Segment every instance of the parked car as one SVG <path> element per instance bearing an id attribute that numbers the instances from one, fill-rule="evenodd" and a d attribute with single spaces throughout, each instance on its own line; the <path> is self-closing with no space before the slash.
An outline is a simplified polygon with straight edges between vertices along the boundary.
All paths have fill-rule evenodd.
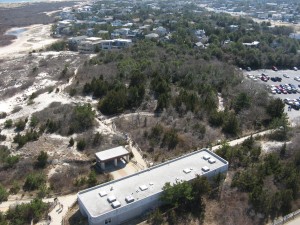
<path id="1" fill-rule="evenodd" d="M 246 68 L 247 71 L 251 71 L 251 68 L 249 67 Z"/>
<path id="2" fill-rule="evenodd" d="M 298 76 L 294 78 L 294 80 L 299 81 L 300 81 L 300 77 Z"/>
<path id="3" fill-rule="evenodd" d="M 293 105 L 292 103 L 292 108 L 296 110 L 299 110 L 300 108 L 300 104 L 298 103 L 294 103 Z"/>
<path id="4" fill-rule="evenodd" d="M 291 100 L 289 98 L 285 98 L 284 101 L 284 103 L 288 104 Z"/>
<path id="5" fill-rule="evenodd" d="M 278 89 L 275 90 L 277 94 L 281 94 L 282 92 Z"/>
<path id="6" fill-rule="evenodd" d="M 267 82 L 268 81 L 267 77 L 263 76 L 261 76 L 261 80 Z"/>
<path id="7" fill-rule="evenodd" d="M 293 70 L 296 71 L 299 69 L 297 67 L 293 67 Z"/>
<path id="8" fill-rule="evenodd" d="M 288 78 L 290 78 L 289 75 L 285 74 L 283 74 L 283 77 Z"/>
<path id="9" fill-rule="evenodd" d="M 291 84 L 288 85 L 293 89 L 297 88 L 296 87 L 295 85 Z"/>
<path id="10" fill-rule="evenodd" d="M 272 67 L 272 68 L 274 71 L 278 71 L 277 67 L 275 66 Z"/>

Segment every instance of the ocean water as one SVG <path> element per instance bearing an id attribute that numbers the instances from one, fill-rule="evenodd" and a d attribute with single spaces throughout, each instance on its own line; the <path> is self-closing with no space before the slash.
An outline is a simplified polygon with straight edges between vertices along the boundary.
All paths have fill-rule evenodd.
<path id="1" fill-rule="evenodd" d="M 30 2 L 35 2 L 48 1 L 46 0 L 0 0 L 0 4 L 3 3 L 15 3 Z"/>
<path id="2" fill-rule="evenodd" d="M 26 28 L 22 28 L 14 27 L 16 28 L 12 28 L 5 32 L 5 35 L 12 35 L 17 37 L 21 35 L 21 34 L 27 30 Z"/>

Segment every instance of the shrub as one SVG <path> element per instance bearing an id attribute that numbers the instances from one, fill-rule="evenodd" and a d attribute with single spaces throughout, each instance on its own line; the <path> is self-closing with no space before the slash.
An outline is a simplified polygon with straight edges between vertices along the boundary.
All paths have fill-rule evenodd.
<path id="1" fill-rule="evenodd" d="M 23 147 L 26 143 L 30 141 L 34 141 L 38 140 L 39 136 L 39 134 L 35 131 L 29 131 L 28 133 L 27 131 L 25 135 L 21 135 L 18 133 L 14 138 L 14 142 L 18 144 L 18 147 Z"/>
<path id="2" fill-rule="evenodd" d="M 38 125 L 39 121 L 37 117 L 33 115 L 30 120 L 30 127 L 36 127 Z"/>
<path id="3" fill-rule="evenodd" d="M 0 115 L 0 119 L 4 119 L 7 115 L 7 113 L 5 112 L 1 112 Z"/>
<path id="4" fill-rule="evenodd" d="M 15 166 L 19 161 L 19 156 L 8 156 L 5 160 L 5 168 L 11 168 Z"/>
<path id="5" fill-rule="evenodd" d="M 14 207 L 9 208 L 9 209 L 6 214 L 6 217 L 9 222 L 9 224 L 20 225 L 27 225 L 31 224 L 32 219 L 34 224 L 35 223 L 45 215 L 48 209 L 48 204 L 43 202 L 41 199 L 36 198 L 29 203 L 25 204 L 21 204 Z"/>
<path id="6" fill-rule="evenodd" d="M 72 88 L 71 90 L 70 88 L 69 94 L 71 97 L 75 96 L 77 92 L 76 89 Z"/>
<path id="7" fill-rule="evenodd" d="M 26 178 L 25 183 L 23 187 L 24 190 L 26 191 L 30 191 L 38 189 L 41 185 L 43 185 L 46 181 L 45 175 L 41 173 L 30 173 Z"/>
<path id="8" fill-rule="evenodd" d="M 9 191 L 9 193 L 13 194 L 17 194 L 19 192 L 20 188 L 20 187 L 19 183 L 18 183 L 14 181 L 12 186 Z"/>
<path id="9" fill-rule="evenodd" d="M 93 142 L 93 146 L 99 146 L 97 145 L 101 144 L 102 140 L 103 142 L 103 137 L 98 131 L 94 136 Z"/>
<path id="10" fill-rule="evenodd" d="M 84 139 L 80 139 L 79 141 L 78 139 L 77 145 L 77 149 L 81 151 L 83 151 L 85 148 L 86 147 L 86 143 Z"/>
<path id="11" fill-rule="evenodd" d="M 81 132 L 85 131 L 91 127 L 92 127 L 94 120 L 95 116 L 95 112 L 92 110 L 92 106 L 89 104 L 83 104 L 85 105 L 80 105 L 76 106 L 73 112 L 72 119 L 70 127 L 70 130 L 74 132 Z"/>
<path id="12" fill-rule="evenodd" d="M 16 130 L 19 131 L 23 131 L 25 128 L 27 121 L 27 119 L 23 120 L 20 120 L 15 123 Z"/>
<path id="13" fill-rule="evenodd" d="M 36 163 L 35 161 L 35 166 L 38 168 L 45 168 L 47 164 L 48 156 L 47 152 L 41 151 L 37 158 Z"/>
<path id="14" fill-rule="evenodd" d="M 6 120 L 4 124 L 4 127 L 7 128 L 11 128 L 13 124 L 13 122 L 10 118 L 9 120 Z"/>
<path id="15" fill-rule="evenodd" d="M 71 146 L 71 148 L 74 144 L 74 140 L 72 136 L 69 141 L 69 146 Z"/>
<path id="16" fill-rule="evenodd" d="M 88 176 L 87 182 L 89 187 L 95 186 L 97 184 L 97 180 L 96 173 L 95 171 L 91 171 Z"/>
<path id="17" fill-rule="evenodd" d="M 7 201 L 8 195 L 9 195 L 5 188 L 0 185 L 0 203 L 4 201 Z"/>
<path id="18" fill-rule="evenodd" d="M 0 133 L 0 141 L 5 141 L 7 137 L 5 136 L 7 135 L 1 135 Z"/>

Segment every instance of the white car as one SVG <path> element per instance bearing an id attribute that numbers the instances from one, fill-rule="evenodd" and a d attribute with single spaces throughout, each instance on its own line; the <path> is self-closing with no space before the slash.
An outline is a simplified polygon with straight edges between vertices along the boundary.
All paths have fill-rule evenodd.
<path id="1" fill-rule="evenodd" d="M 295 77 L 294 80 L 299 81 L 300 81 L 300 77 Z"/>
<path id="2" fill-rule="evenodd" d="M 290 78 L 287 74 L 283 74 L 283 77 L 288 78 Z"/>
<path id="3" fill-rule="evenodd" d="M 276 94 L 277 93 L 275 89 L 274 91 L 272 88 L 271 92 L 272 94 Z"/>
<path id="4" fill-rule="evenodd" d="M 299 69 L 297 67 L 293 67 L 294 71 L 297 71 Z"/>

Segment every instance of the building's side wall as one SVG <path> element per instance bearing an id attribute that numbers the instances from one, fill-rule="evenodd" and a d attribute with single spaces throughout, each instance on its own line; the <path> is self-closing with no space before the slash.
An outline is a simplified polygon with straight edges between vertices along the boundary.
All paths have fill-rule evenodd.
<path id="1" fill-rule="evenodd" d="M 81 201 L 80 198 L 77 198 L 78 203 L 81 214 L 85 217 L 87 217 L 88 216 L 84 206 Z"/>

